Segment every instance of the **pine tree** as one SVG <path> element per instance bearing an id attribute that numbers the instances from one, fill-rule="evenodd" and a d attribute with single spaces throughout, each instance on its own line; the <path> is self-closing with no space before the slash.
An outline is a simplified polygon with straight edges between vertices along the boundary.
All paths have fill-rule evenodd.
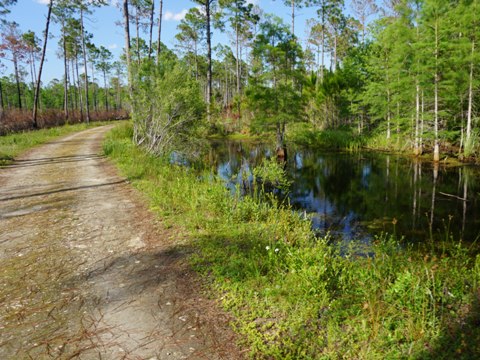
<path id="1" fill-rule="evenodd" d="M 451 8 L 449 0 L 426 0 L 423 8 L 422 25 L 424 29 L 424 48 L 423 46 L 425 65 L 424 72 L 430 76 L 430 89 L 433 102 L 432 116 L 433 118 L 433 129 L 434 143 L 433 158 L 436 163 L 440 160 L 440 134 L 439 134 L 442 118 L 445 114 L 442 110 L 443 91 L 445 87 L 445 80 L 447 69 L 445 59 L 445 52 L 449 39 L 450 24 L 447 21 L 446 15 Z"/>

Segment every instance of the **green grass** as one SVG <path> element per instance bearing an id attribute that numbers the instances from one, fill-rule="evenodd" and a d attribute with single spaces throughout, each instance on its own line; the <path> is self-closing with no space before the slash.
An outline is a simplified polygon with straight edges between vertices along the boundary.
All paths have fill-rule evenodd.
<path id="1" fill-rule="evenodd" d="M 288 128 L 287 139 L 294 144 L 311 148 L 320 148 L 328 150 L 338 150 L 357 151 L 365 146 L 365 140 L 363 137 L 356 134 L 350 129 L 346 128 L 342 129 L 329 129 L 321 131 L 313 130 L 310 125 L 303 123 L 299 123 L 295 124 L 291 124 Z"/>
<path id="2" fill-rule="evenodd" d="M 421 249 L 406 246 L 393 237 L 385 236 L 374 241 L 367 252 L 376 256 L 366 256 L 364 251 L 353 246 L 341 253 L 325 239 L 316 239 L 310 229 L 310 222 L 268 196 L 242 198 L 230 195 L 221 181 L 148 155 L 131 143 L 132 128 L 122 124 L 111 132 L 104 143 L 104 152 L 113 159 L 124 173 L 150 200 L 150 207 L 163 219 L 167 226 L 175 226 L 187 234 L 186 246 L 191 248 L 191 265 L 205 277 L 214 294 L 235 317 L 235 327 L 250 350 L 249 357 L 263 359 L 470 359 L 480 357 L 480 256 L 476 255 L 476 247 L 457 243 L 447 236 L 442 242 L 424 245 Z"/>
<path id="3" fill-rule="evenodd" d="M 253 134 L 249 133 L 239 133 L 223 134 L 218 133 L 207 136 L 212 140 L 218 139 L 239 140 L 245 140 L 252 141 L 265 140 L 270 139 L 274 137 L 274 134 L 262 135 Z"/>
<path id="4" fill-rule="evenodd" d="M 84 124 L 65 125 L 60 127 L 55 127 L 47 129 L 42 129 L 34 131 L 27 131 L 0 136 L 0 165 L 6 165 L 12 162 L 16 156 L 28 149 L 47 142 L 57 137 L 93 127 L 109 124 L 111 122 L 93 122 L 88 125 Z"/>

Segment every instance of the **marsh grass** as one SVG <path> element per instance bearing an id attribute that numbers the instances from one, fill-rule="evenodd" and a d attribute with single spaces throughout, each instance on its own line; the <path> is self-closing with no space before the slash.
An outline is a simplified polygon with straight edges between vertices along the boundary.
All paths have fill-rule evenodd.
<path id="1" fill-rule="evenodd" d="M 299 123 L 297 124 L 293 124 L 289 127 L 287 136 L 289 140 L 296 145 L 305 146 L 312 148 L 320 148 L 329 150 L 358 151 L 364 147 L 366 139 L 363 137 L 358 135 L 348 128 L 338 129 L 329 129 L 321 131 L 314 130 L 307 124 Z"/>
<path id="2" fill-rule="evenodd" d="M 313 235 L 309 221 L 287 206 L 269 198 L 231 195 L 222 182 L 208 174 L 199 174 L 188 168 L 170 164 L 166 160 L 150 156 L 134 146 L 130 140 L 132 133 L 129 125 L 122 125 L 111 132 L 104 144 L 104 152 L 115 161 L 123 172 L 149 199 L 151 208 L 170 226 L 176 226 L 188 234 L 188 246 L 192 248 L 191 265 L 204 276 L 214 294 L 235 317 L 235 328 L 243 337 L 252 358 L 267 359 L 471 359 L 480 357 L 480 290 L 480 257 L 475 246 L 455 242 L 447 236 L 444 241 L 415 247 L 407 246 L 393 236 L 384 235 L 373 241 L 368 252 L 359 250 L 353 241 L 348 249 L 338 249 L 326 240 Z"/>

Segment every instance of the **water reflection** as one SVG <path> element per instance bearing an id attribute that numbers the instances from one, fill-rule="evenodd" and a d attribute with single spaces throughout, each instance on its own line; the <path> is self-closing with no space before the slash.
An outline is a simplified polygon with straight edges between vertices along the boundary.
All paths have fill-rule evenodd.
<path id="1" fill-rule="evenodd" d="M 423 241 L 450 233 L 454 238 L 472 242 L 479 236 L 479 200 L 480 186 L 477 180 L 480 170 L 476 167 L 457 167 L 449 168 L 391 155 L 367 153 L 350 154 L 326 153 L 317 151 L 288 149 L 291 156 L 287 159 L 287 172 L 293 182 L 288 196 L 293 207 L 307 213 L 311 218 L 314 229 L 323 234 L 328 232 L 346 239 L 356 239 L 368 241 L 372 236 L 383 232 L 394 233 L 404 236 L 407 241 Z M 251 181 L 251 169 L 273 153 L 268 145 L 243 142 L 215 142 L 212 146 L 206 160 L 233 192 L 237 186 L 242 189 Z"/>

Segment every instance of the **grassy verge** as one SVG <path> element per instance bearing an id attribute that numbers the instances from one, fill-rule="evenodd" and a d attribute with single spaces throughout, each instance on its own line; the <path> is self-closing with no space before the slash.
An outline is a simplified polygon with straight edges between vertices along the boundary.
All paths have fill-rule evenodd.
<path id="1" fill-rule="evenodd" d="M 222 183 L 211 177 L 148 155 L 134 146 L 130 140 L 133 131 L 127 124 L 111 131 L 104 144 L 104 150 L 138 189 L 147 195 L 151 202 L 151 208 L 170 224 L 182 227 L 189 236 L 188 246 L 193 250 L 192 264 L 207 280 L 225 307 L 236 316 L 235 327 L 249 347 L 251 357 L 273 359 L 393 359 L 406 358 L 421 359 L 471 359 L 480 357 L 480 256 L 475 256 L 472 249 L 446 238 L 444 242 L 426 245 L 421 251 L 404 246 L 393 238 L 377 239 L 368 250 L 369 256 L 358 248 L 342 249 L 342 254 L 324 239 L 316 239 L 310 230 L 310 223 L 286 207 L 282 207 L 272 199 L 257 200 L 250 197 L 242 198 L 231 196 Z"/>
<path id="2" fill-rule="evenodd" d="M 34 131 L 27 131 L 0 136 L 0 165 L 6 165 L 12 162 L 15 157 L 24 151 L 35 146 L 45 143 L 57 137 L 92 127 L 109 124 L 112 122 L 93 122 L 88 125 L 83 123 L 72 125 L 66 125 L 59 127 L 55 127 L 47 129 L 42 129 Z"/>

